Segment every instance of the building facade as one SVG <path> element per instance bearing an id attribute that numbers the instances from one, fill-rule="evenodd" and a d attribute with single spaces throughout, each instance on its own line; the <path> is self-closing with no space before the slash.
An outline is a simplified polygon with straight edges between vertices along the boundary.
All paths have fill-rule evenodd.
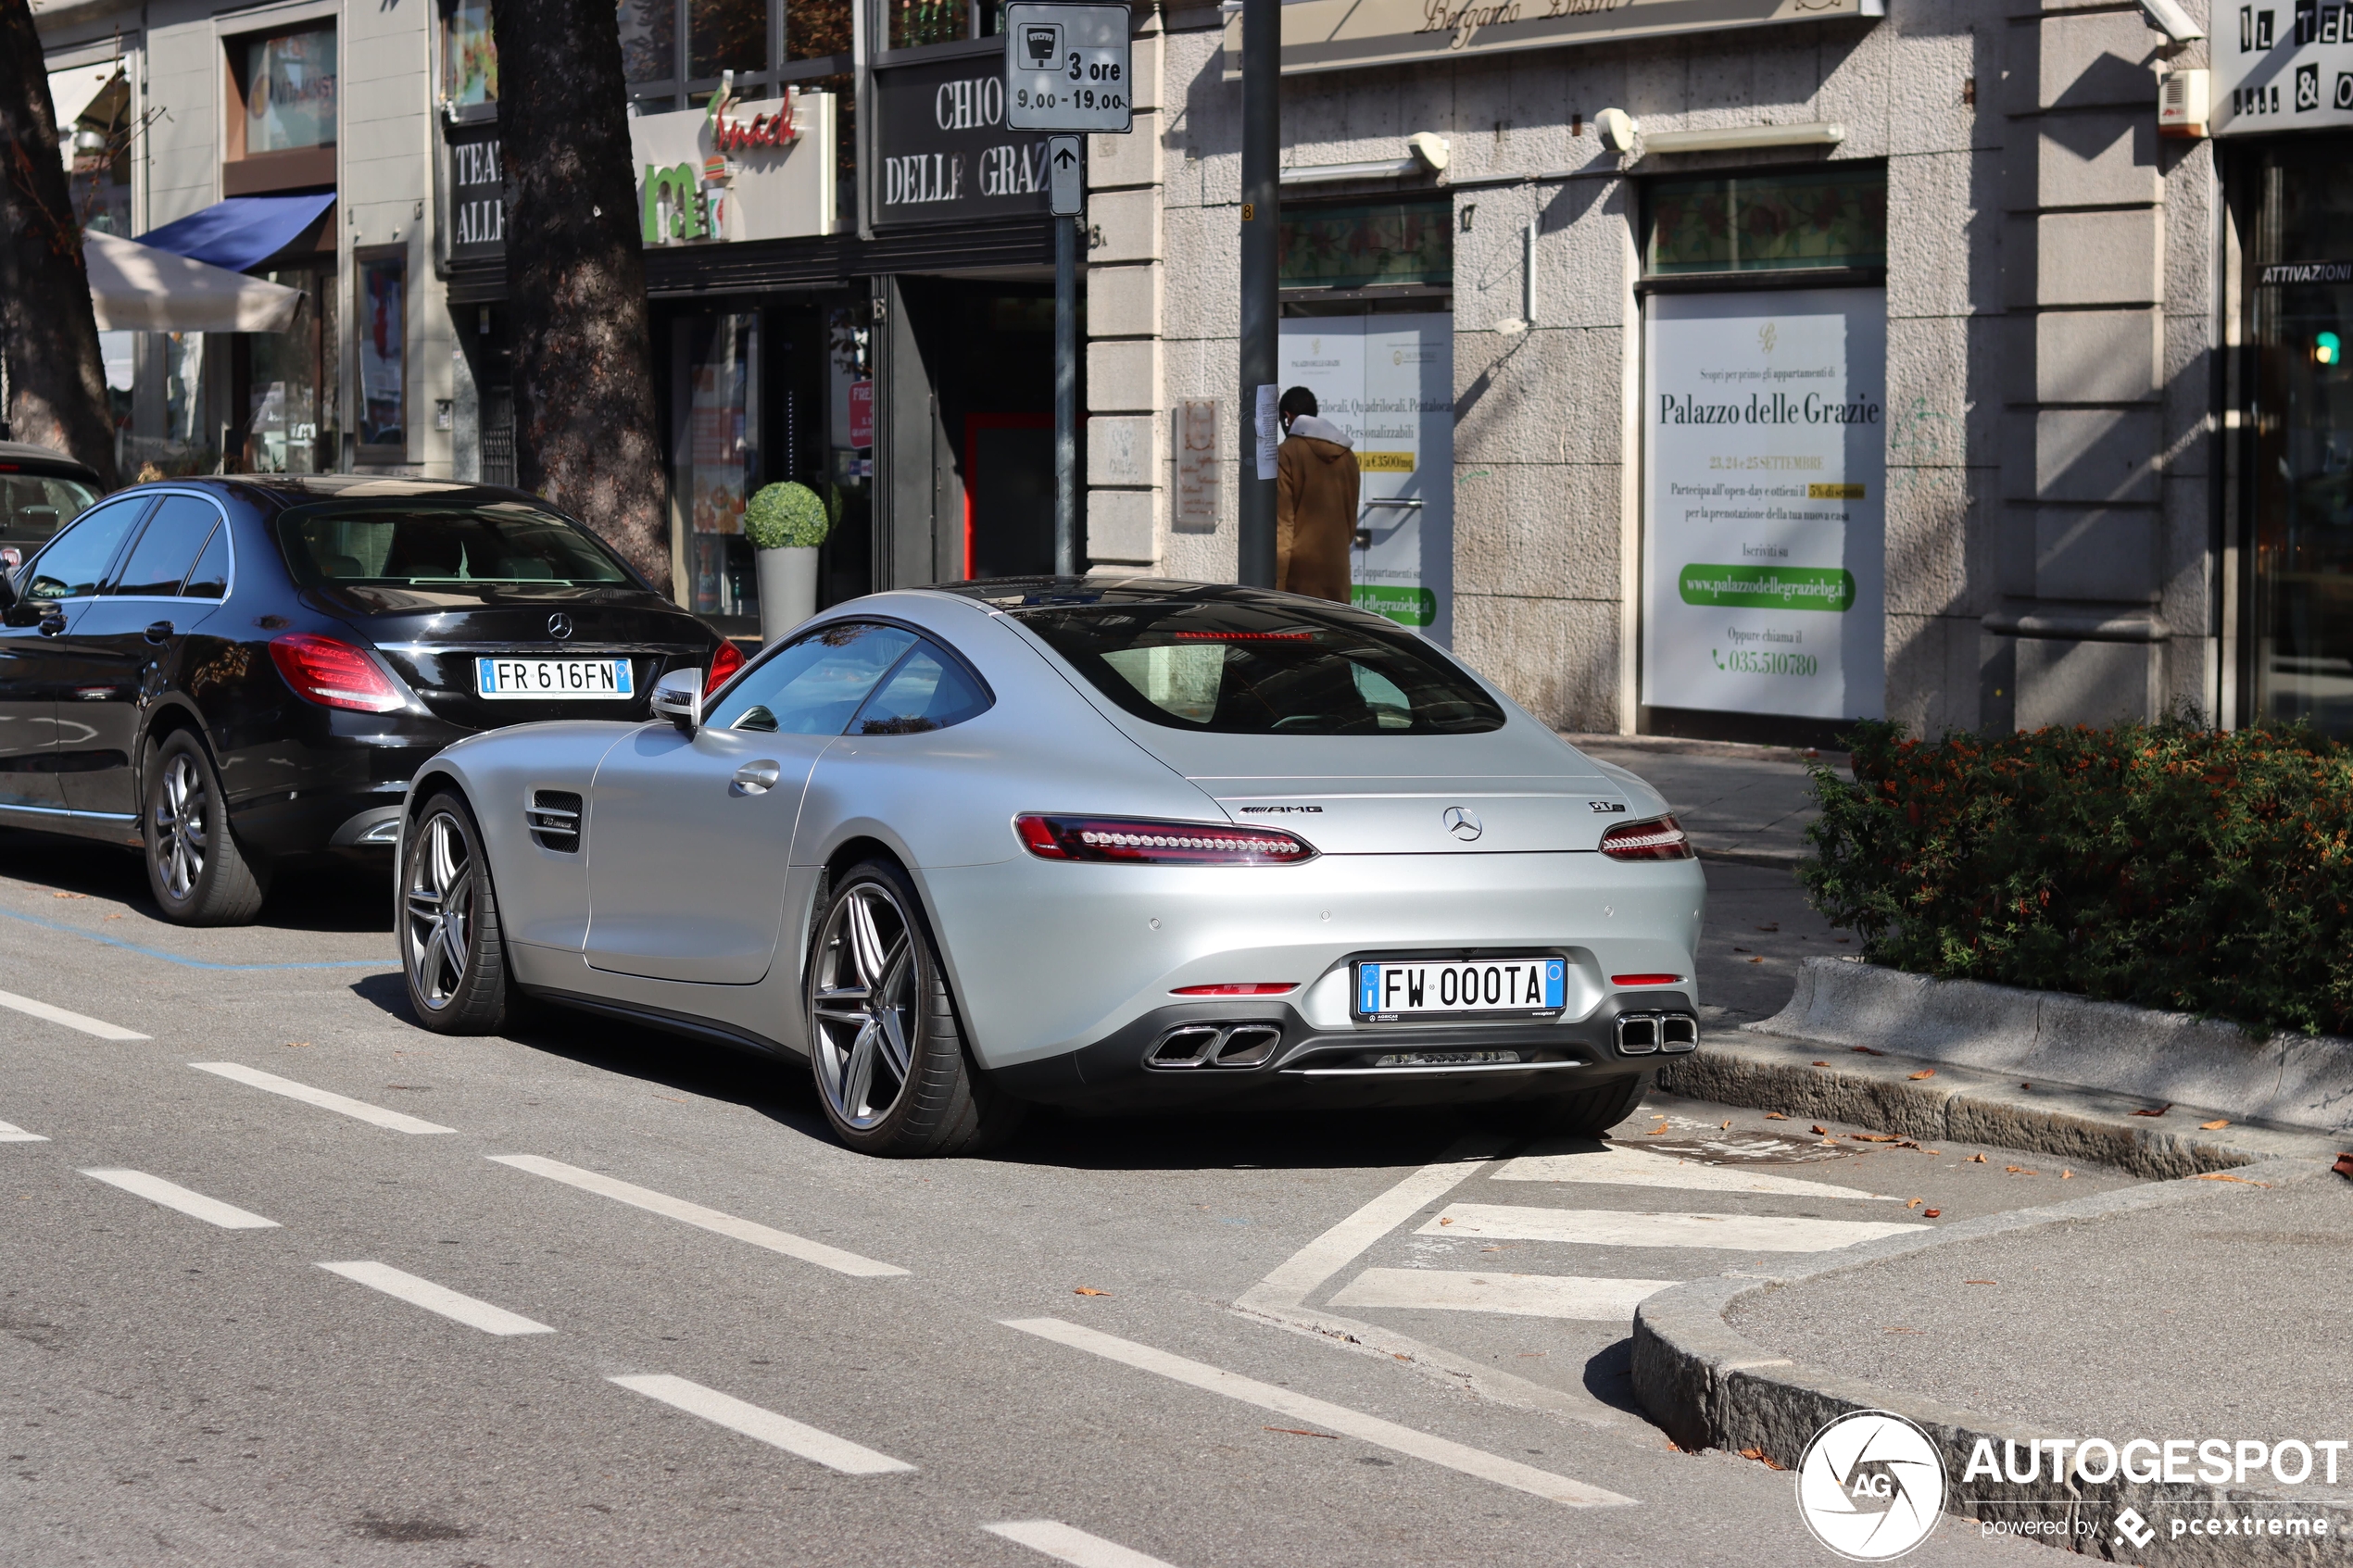
<path id="1" fill-rule="evenodd" d="M 1926 733 L 2200 713 L 2224 724 L 2299 718 L 2353 732 L 2353 457 L 2339 311 L 2353 302 L 2353 6 L 2187 6 L 2199 36 L 2174 38 L 2130 0 L 1629 0 L 1607 8 L 1303 0 L 1284 7 L 1282 384 L 1307 384 L 1356 442 L 1365 486 L 1354 561 L 1357 601 L 1448 645 L 1563 728 L 1819 743 L 1854 717 L 1890 717 Z M 643 180 L 657 377 L 671 427 L 673 564 L 680 599 L 739 633 L 758 626 L 742 504 L 774 478 L 819 483 L 839 509 L 823 594 L 1043 568 L 1051 560 L 1051 247 L 1040 138 L 1003 128 L 999 7 L 986 0 L 628 0 L 618 10 Z M 308 289 L 316 306 L 281 343 L 143 341 L 122 353 L 132 456 L 499 479 L 511 474 L 495 60 L 484 0 L 413 8 L 84 2 L 38 8 L 63 119 L 112 138 L 76 164 L 81 199 L 138 234 L 248 195 L 326 202 L 251 269 Z M 1134 5 L 1134 132 L 1089 138 L 1085 282 L 1086 552 L 1097 569 L 1230 578 L 1240 464 L 1258 456 L 1236 368 L 1239 18 L 1217 6 Z"/>

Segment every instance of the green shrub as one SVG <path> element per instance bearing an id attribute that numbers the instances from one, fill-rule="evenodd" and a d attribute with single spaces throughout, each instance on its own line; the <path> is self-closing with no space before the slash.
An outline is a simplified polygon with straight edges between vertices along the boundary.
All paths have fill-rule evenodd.
<path id="1" fill-rule="evenodd" d="M 1823 814 L 1809 833 L 1818 853 L 1800 874 L 1817 908 L 1863 937 L 1869 960 L 1937 977 L 1975 979 L 2232 1019 L 2251 1026 L 2353 1034 L 2353 749 L 2304 731 L 2214 733 L 2182 724 L 2056 729 L 1989 738 L 1958 734 L 1935 744 L 1905 737 L 1899 725 L 1869 723 L 1853 736 L 1852 783 L 1818 764 L 1813 774 Z"/>
<path id="2" fill-rule="evenodd" d="M 756 549 L 822 546 L 830 532 L 836 512 L 814 491 L 796 482 L 767 484 L 753 495 L 744 513 L 744 530 Z"/>

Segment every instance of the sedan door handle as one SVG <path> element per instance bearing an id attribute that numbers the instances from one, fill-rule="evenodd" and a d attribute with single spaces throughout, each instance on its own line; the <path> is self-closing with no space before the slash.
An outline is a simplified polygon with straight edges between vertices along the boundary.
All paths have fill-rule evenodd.
<path id="1" fill-rule="evenodd" d="M 174 623 L 168 620 L 159 620 L 149 624 L 145 630 L 144 635 L 145 640 L 152 644 L 160 645 L 173 635 L 175 631 Z"/>
<path id="2" fill-rule="evenodd" d="M 781 777 L 781 767 L 775 760 L 762 759 L 745 764 L 734 773 L 731 783 L 730 794 L 740 797 L 755 796 L 764 794 L 777 784 Z"/>
<path id="3" fill-rule="evenodd" d="M 54 637 L 62 634 L 67 628 L 67 621 L 63 615 L 53 612 L 41 620 L 37 624 L 37 630 L 42 635 Z"/>

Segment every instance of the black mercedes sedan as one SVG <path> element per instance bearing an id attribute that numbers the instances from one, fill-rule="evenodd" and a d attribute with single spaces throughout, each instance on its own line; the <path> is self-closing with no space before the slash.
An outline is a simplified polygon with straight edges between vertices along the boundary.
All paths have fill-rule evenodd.
<path id="1" fill-rule="evenodd" d="M 448 743 L 483 729 L 561 717 L 646 718 L 654 682 L 671 669 L 706 669 L 714 684 L 742 662 L 733 645 L 659 593 L 592 532 L 524 493 L 491 486 L 348 474 L 171 480 L 130 487 L 82 512 L 0 584 L 0 822 L 140 847 L 163 914 L 181 924 L 240 924 L 257 916 L 276 861 L 324 853 L 388 854 L 398 837 L 401 794 L 417 767 Z"/>

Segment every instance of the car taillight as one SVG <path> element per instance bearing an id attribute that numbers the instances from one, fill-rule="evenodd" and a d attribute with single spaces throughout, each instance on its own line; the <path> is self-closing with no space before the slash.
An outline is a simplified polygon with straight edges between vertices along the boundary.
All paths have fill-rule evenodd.
<path id="1" fill-rule="evenodd" d="M 709 696 L 743 666 L 746 660 L 732 640 L 724 639 L 713 653 L 706 675 L 704 696 Z"/>
<path id="2" fill-rule="evenodd" d="M 1287 995 L 1298 988 L 1293 983 L 1235 983 L 1191 985 L 1174 988 L 1171 994 L 1179 996 L 1249 997 Z"/>
<path id="3" fill-rule="evenodd" d="M 1679 985 L 1682 983 L 1682 976 L 1672 973 L 1637 973 L 1614 975 L 1610 977 L 1613 985 L 1623 988 L 1638 988 Z"/>
<path id="4" fill-rule="evenodd" d="M 271 657 L 283 678 L 298 696 L 323 706 L 377 713 L 392 711 L 405 706 L 405 696 L 364 649 L 333 637 L 291 633 L 273 639 L 269 646 Z"/>
<path id="5" fill-rule="evenodd" d="M 1217 865 L 1268 865 L 1302 863 L 1317 853 L 1306 841 L 1278 830 L 1225 824 L 1035 814 L 1024 814 L 1015 820 L 1016 832 L 1031 853 L 1044 859 L 1075 861 Z"/>
<path id="6" fill-rule="evenodd" d="M 1670 815 L 1649 822 L 1625 824 L 1610 829 L 1602 836 L 1599 847 L 1605 856 L 1622 861 L 1685 859 L 1694 858 L 1687 835 Z"/>

